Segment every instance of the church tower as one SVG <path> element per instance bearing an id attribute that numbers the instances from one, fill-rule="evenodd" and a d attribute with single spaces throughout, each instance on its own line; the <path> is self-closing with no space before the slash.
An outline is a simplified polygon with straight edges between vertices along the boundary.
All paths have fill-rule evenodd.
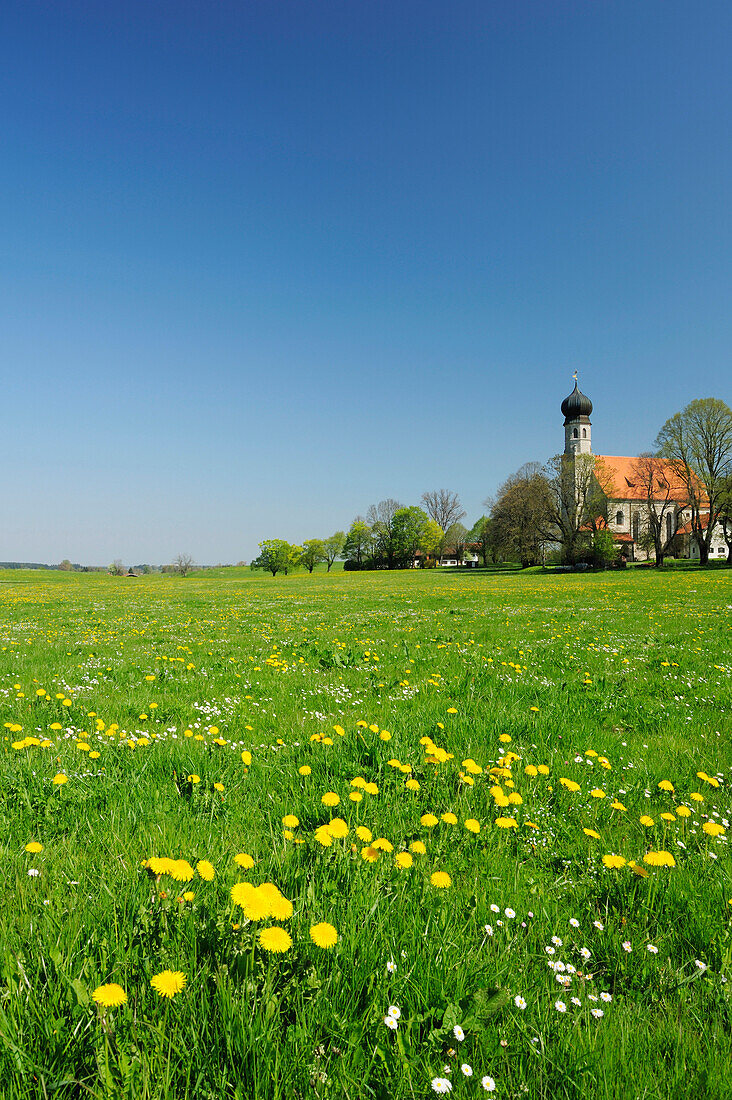
<path id="1" fill-rule="evenodd" d="M 577 382 L 577 372 L 574 376 L 575 382 L 574 391 L 562 401 L 561 410 L 565 418 L 564 422 L 565 434 L 565 454 L 591 454 L 591 424 L 589 417 L 593 408 L 591 400 L 579 390 Z"/>

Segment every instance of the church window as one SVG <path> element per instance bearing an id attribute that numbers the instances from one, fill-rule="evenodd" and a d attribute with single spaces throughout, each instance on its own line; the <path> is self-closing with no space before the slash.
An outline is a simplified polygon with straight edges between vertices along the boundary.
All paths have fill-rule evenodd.
<path id="1" fill-rule="evenodd" d="M 673 522 L 672 515 L 668 514 L 666 518 L 666 539 L 669 543 L 673 535 Z"/>
<path id="2" fill-rule="evenodd" d="M 632 535 L 634 540 L 637 541 L 640 536 L 640 517 L 637 513 L 633 516 L 632 523 Z"/>
<path id="3" fill-rule="evenodd" d="M 582 432 L 583 438 L 586 438 L 586 429 L 583 428 Z"/>
<path id="4" fill-rule="evenodd" d="M 575 428 L 573 430 L 573 438 L 577 439 L 578 437 L 578 430 L 579 429 Z"/>
<path id="5" fill-rule="evenodd" d="M 616 514 L 616 525 L 623 525 L 624 521 L 624 515 L 622 510 L 618 510 Z"/>

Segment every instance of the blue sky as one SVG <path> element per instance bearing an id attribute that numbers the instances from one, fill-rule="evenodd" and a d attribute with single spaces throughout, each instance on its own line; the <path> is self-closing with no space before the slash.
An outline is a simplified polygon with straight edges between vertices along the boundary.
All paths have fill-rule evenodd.
<path id="1" fill-rule="evenodd" d="M 327 535 L 385 496 L 416 504 L 424 489 L 457 489 L 472 521 L 502 480 L 526 460 L 545 460 L 564 445 L 560 402 L 572 387 L 572 370 L 594 402 L 593 445 L 599 453 L 632 454 L 650 447 L 661 423 L 695 396 L 718 396 L 730 402 L 732 125 L 730 65 L 732 9 L 727 1 L 493 2 L 266 0 L 79 2 L 5 0 L 0 9 L 0 88 L 3 102 L 0 227 L 0 334 L 4 379 L 0 409 L 4 447 L 0 560 L 164 562 L 186 550 L 201 564 L 252 558 L 263 537 L 305 538 Z"/>

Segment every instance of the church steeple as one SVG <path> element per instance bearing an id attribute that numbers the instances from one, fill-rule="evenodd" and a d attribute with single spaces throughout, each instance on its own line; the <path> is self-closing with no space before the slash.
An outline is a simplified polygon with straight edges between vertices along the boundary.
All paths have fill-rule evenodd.
<path id="1" fill-rule="evenodd" d="M 575 382 L 574 391 L 562 401 L 561 410 L 565 418 L 564 422 L 565 434 L 565 454 L 591 454 L 591 423 L 589 417 L 593 408 L 591 400 L 579 390 L 576 370 L 573 375 Z"/>

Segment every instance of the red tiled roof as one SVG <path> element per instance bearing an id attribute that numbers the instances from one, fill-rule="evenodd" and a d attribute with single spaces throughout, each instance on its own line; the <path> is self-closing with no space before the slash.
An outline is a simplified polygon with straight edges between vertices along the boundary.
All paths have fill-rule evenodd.
<path id="1" fill-rule="evenodd" d="M 692 525 L 690 521 L 677 529 L 677 534 L 687 535 L 692 534 Z M 709 521 L 709 513 L 705 513 L 700 516 L 703 529 L 706 533 Z"/>
<path id="2" fill-rule="evenodd" d="M 615 500 L 646 500 L 646 490 L 636 470 L 638 458 L 634 456 L 618 456 L 596 455 L 598 479 L 605 490 L 609 498 Z M 658 459 L 662 473 L 662 479 L 659 483 L 658 497 L 662 499 L 668 498 L 681 503 L 686 503 L 687 493 L 683 483 L 669 461 L 662 459 Z"/>

